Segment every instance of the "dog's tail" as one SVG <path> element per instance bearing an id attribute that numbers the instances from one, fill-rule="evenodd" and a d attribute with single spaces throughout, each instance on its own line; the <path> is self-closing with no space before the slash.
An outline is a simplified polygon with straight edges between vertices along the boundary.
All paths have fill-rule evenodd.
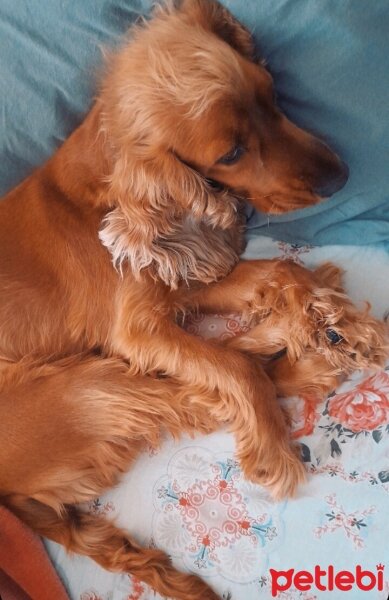
<path id="1" fill-rule="evenodd" d="M 72 504 L 64 506 L 61 514 L 57 514 L 52 508 L 34 499 L 18 495 L 13 495 L 0 500 L 25 523 L 41 536 L 46 537 L 66 547 L 68 551 L 88 556 L 109 571 L 127 572 L 149 585 L 160 594 L 176 600 L 219 600 L 219 596 L 200 579 L 194 575 L 181 573 L 172 566 L 169 557 L 161 550 L 141 548 L 127 533 L 102 516 L 87 514 Z"/>

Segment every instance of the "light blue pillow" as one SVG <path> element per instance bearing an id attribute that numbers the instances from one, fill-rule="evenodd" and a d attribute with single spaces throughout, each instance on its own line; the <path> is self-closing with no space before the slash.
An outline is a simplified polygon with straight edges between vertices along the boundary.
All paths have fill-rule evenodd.
<path id="1" fill-rule="evenodd" d="M 249 235 L 265 234 L 296 243 L 358 243 L 389 242 L 389 2 L 381 0 L 225 0 L 225 4 L 252 30 L 275 78 L 282 108 L 297 123 L 324 136 L 349 164 L 351 175 L 348 185 L 331 200 L 319 206 L 277 217 L 268 217 L 250 210 Z M 22 179 L 37 165 L 41 164 L 80 121 L 91 103 L 98 68 L 102 61 L 99 45 L 113 44 L 139 14 L 147 12 L 151 5 L 151 0 L 51 0 L 47 3 L 28 0 L 0 0 L 0 191 L 4 192 Z"/>

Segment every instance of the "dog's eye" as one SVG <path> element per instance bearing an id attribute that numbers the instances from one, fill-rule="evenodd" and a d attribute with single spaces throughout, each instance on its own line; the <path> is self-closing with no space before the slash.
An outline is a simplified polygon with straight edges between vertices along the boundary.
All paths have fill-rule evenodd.
<path id="1" fill-rule="evenodd" d="M 221 164 L 227 165 L 231 165 L 234 164 L 239 161 L 243 154 L 244 154 L 245 150 L 242 146 L 235 146 L 231 151 L 220 158 L 217 162 Z"/>
<path id="2" fill-rule="evenodd" d="M 344 340 L 344 339 L 339 333 L 332 329 L 327 329 L 325 333 L 327 338 L 330 342 L 330 343 L 334 345 L 338 344 Z"/>

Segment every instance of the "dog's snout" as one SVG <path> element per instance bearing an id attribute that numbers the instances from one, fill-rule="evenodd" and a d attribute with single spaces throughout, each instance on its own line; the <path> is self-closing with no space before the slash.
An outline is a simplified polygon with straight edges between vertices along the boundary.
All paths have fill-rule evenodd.
<path id="1" fill-rule="evenodd" d="M 323 198 L 331 196 L 343 188 L 347 182 L 349 175 L 349 170 L 347 164 L 340 160 L 328 162 L 321 171 L 320 175 L 312 185 L 312 189 L 314 193 Z"/>
<path id="2" fill-rule="evenodd" d="M 282 117 L 280 125 L 282 148 L 278 147 L 283 156 L 288 155 L 287 161 L 290 166 L 290 172 L 294 172 L 295 178 L 301 181 L 306 191 L 311 193 L 315 200 L 328 198 L 343 188 L 348 180 L 349 172 L 348 167 L 332 149 L 321 139 L 295 125 L 285 117 Z"/>

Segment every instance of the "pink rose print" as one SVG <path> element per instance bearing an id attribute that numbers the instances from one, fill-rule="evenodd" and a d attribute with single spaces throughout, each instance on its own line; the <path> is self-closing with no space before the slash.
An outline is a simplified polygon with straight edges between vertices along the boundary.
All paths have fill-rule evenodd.
<path id="1" fill-rule="evenodd" d="M 348 392 L 335 395 L 330 401 L 328 407 L 328 413 L 346 428 L 357 433 L 363 431 L 371 431 L 384 424 L 389 422 L 389 375 L 383 371 L 367 379 Z"/>

